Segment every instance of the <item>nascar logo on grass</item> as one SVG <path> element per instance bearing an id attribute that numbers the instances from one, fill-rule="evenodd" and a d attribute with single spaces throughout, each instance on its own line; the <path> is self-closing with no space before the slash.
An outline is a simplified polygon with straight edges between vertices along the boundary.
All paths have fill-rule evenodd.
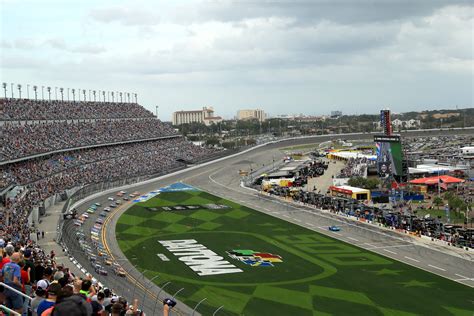
<path id="1" fill-rule="evenodd" d="M 251 250 L 234 250 L 226 252 L 231 258 L 236 259 L 248 265 L 252 266 L 269 267 L 274 267 L 273 263 L 279 263 L 283 262 L 282 257 L 278 255 L 276 255 L 269 253 L 258 252 Z"/>

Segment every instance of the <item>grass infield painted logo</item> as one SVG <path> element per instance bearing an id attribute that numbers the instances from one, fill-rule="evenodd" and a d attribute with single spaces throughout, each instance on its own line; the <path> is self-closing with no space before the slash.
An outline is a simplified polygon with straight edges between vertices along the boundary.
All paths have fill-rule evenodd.
<path id="1" fill-rule="evenodd" d="M 248 265 L 252 266 L 269 267 L 273 267 L 275 263 L 279 263 L 283 262 L 282 257 L 278 255 L 276 255 L 269 253 L 258 252 L 251 250 L 234 250 L 226 252 L 231 258 L 236 259 Z"/>

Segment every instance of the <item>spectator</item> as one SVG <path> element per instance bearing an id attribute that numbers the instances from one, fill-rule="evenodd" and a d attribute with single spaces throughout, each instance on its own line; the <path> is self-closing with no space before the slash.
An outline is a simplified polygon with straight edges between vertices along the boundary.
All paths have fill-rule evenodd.
<path id="1" fill-rule="evenodd" d="M 44 312 L 51 307 L 55 305 L 57 298 L 57 297 L 61 290 L 61 286 L 57 283 L 53 283 L 48 287 L 47 292 L 47 299 L 43 300 L 38 306 L 37 311 L 38 316 L 44 316 L 43 313 Z"/>
<path id="2" fill-rule="evenodd" d="M 14 289 L 18 291 L 22 291 L 21 274 L 21 269 L 18 264 L 21 259 L 21 254 L 15 251 L 10 258 L 10 262 L 7 262 L 3 267 L 1 271 L 1 278 L 4 283 Z M 23 297 L 19 294 L 12 290 L 4 287 L 4 294 L 6 301 L 6 306 L 21 314 L 23 311 Z"/>
<path id="3" fill-rule="evenodd" d="M 98 316 L 102 315 L 102 311 L 104 311 L 104 307 L 103 305 L 105 297 L 105 296 L 104 292 L 100 291 L 100 293 L 99 291 L 95 297 L 95 301 L 94 298 L 91 302 L 92 310 L 92 315 L 94 316 Z"/>
<path id="4" fill-rule="evenodd" d="M 46 295 L 46 291 L 40 287 L 39 286 L 35 292 L 35 297 L 31 300 L 30 307 L 32 312 L 32 316 L 38 316 L 37 311 L 37 309 L 40 303 L 44 300 L 45 300 Z"/>
<path id="5" fill-rule="evenodd" d="M 44 269 L 44 274 L 43 278 L 39 281 L 38 280 L 37 286 L 42 288 L 46 291 L 49 287 L 51 283 L 52 275 L 53 271 L 51 267 L 48 267 Z"/>

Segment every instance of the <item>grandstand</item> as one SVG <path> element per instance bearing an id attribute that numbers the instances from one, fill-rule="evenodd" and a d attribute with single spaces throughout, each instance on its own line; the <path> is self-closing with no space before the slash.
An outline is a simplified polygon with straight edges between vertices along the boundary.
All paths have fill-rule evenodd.
<path id="1" fill-rule="evenodd" d="M 0 138 L 2 145 L 0 153 L 0 166 L 2 174 L 0 181 L 0 249 L 11 243 L 4 256 L 14 261 L 17 252 L 31 253 L 30 262 L 45 268 L 59 269 L 54 263 L 54 254 L 47 254 L 38 247 L 33 237 L 37 231 L 36 225 L 39 221 L 46 200 L 58 198 L 63 199 L 79 189 L 94 184 L 125 180 L 130 183 L 142 179 L 186 167 L 184 161 L 193 163 L 212 157 L 218 150 L 199 147 L 187 141 L 167 124 L 160 121 L 149 111 L 137 103 L 109 102 L 14 99 L 1 98 L 0 103 Z M 15 294 L 14 287 L 9 294 L 24 296 L 28 302 L 31 298 L 31 286 L 22 294 Z M 35 285 L 43 276 L 32 277 L 28 285 Z M 63 273 L 64 282 L 71 282 L 70 275 Z M 14 306 L 16 311 L 22 311 Z"/>

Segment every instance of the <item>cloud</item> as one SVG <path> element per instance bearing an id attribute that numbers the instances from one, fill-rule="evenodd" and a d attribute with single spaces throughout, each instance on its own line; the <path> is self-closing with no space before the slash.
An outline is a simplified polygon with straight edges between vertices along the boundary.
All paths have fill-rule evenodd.
<path id="1" fill-rule="evenodd" d="M 140 8 L 134 7 L 138 4 L 132 3 L 128 6 L 116 6 L 104 8 L 94 9 L 89 12 L 89 16 L 94 20 L 98 22 L 107 23 L 112 23 L 116 22 L 128 26 L 132 26 L 155 25 L 160 23 L 160 18 L 158 14 L 155 14 L 153 10 L 148 10 L 145 8 L 140 7 Z"/>
<path id="2" fill-rule="evenodd" d="M 176 14 L 183 23 L 212 20 L 226 22 L 236 22 L 248 19 L 266 17 L 293 18 L 295 24 L 311 24 L 316 21 L 327 20 L 343 24 L 352 24 L 402 20 L 406 20 L 411 18 L 432 15 L 436 10 L 449 5 L 468 5 L 473 4 L 468 0 L 423 0 L 419 1 L 407 0 L 359 0 L 355 1 L 339 0 L 256 0 L 248 1 L 223 0 L 219 1 L 207 1 L 201 2 L 196 5 L 189 5 L 184 7 L 178 7 Z"/>
<path id="3" fill-rule="evenodd" d="M 52 48 L 56 50 L 68 52 L 78 54 L 98 54 L 103 53 L 107 51 L 105 47 L 101 45 L 87 43 L 83 44 L 75 45 L 68 45 L 64 38 L 55 37 L 55 38 L 40 39 L 20 38 L 14 40 L 13 44 L 6 40 L 2 40 L 2 48 L 7 48 L 26 51 L 37 50 L 47 50 L 48 48 Z"/>

